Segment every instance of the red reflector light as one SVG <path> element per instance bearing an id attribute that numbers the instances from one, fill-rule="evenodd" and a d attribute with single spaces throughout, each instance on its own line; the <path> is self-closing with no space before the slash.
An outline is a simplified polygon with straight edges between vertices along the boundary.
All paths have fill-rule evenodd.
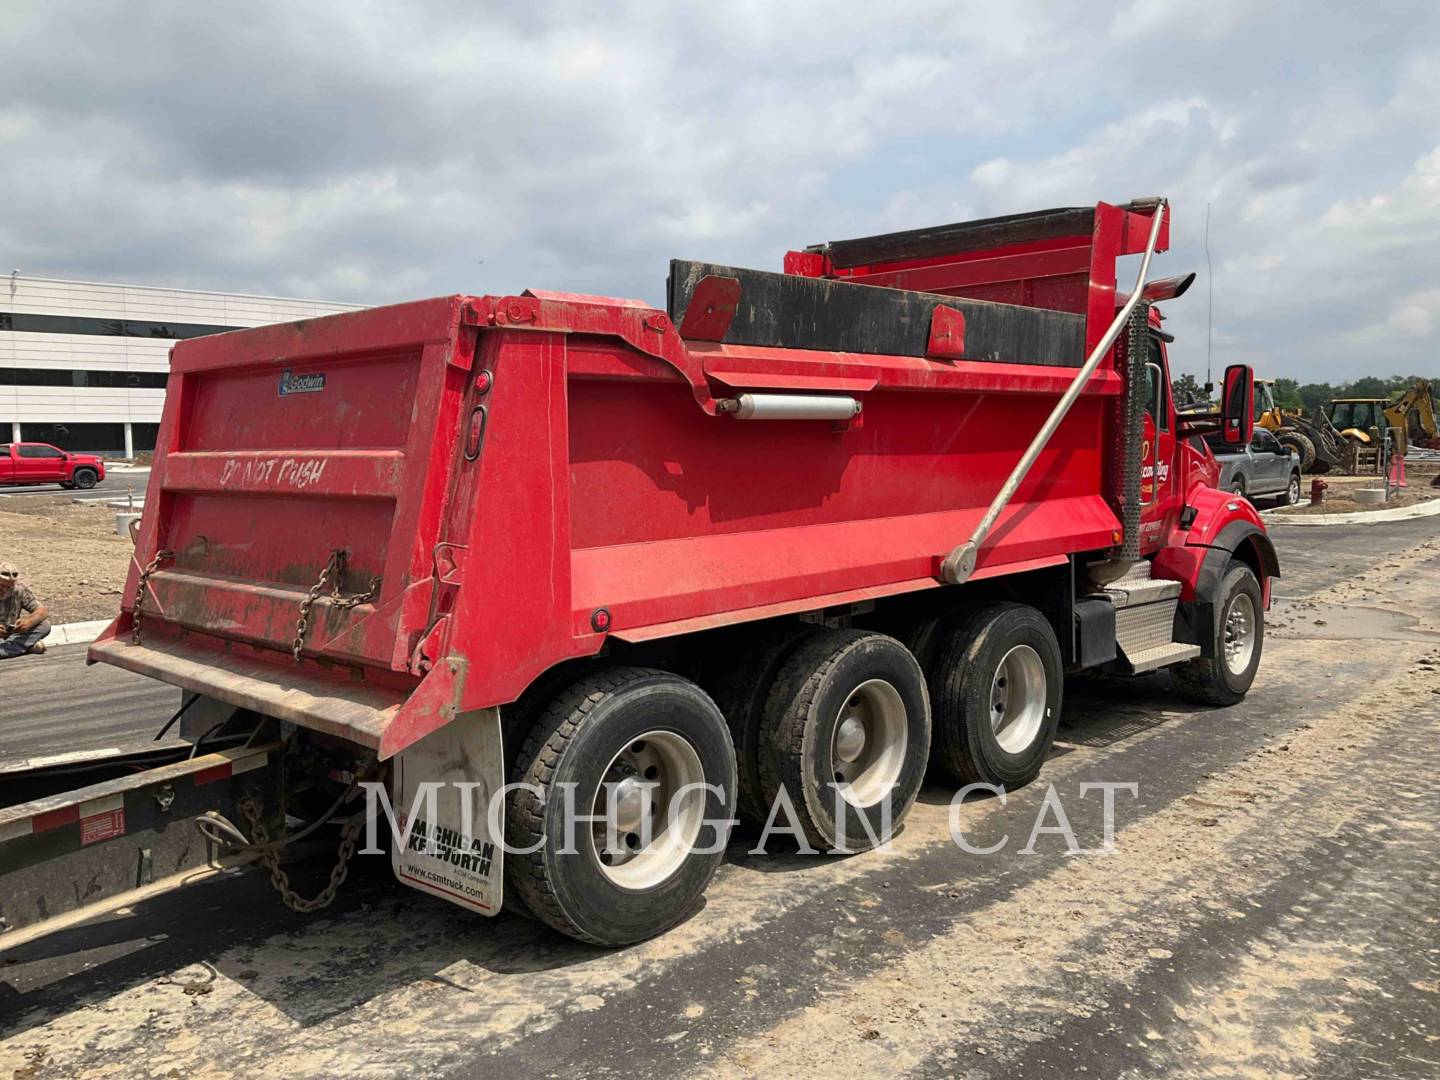
<path id="1" fill-rule="evenodd" d="M 493 379 L 491 372 L 487 369 L 479 371 L 475 378 L 474 388 L 477 395 L 487 394 L 491 387 Z"/>
<path id="2" fill-rule="evenodd" d="M 475 461 L 480 451 L 486 422 L 486 408 L 482 405 L 475 407 L 471 415 L 467 431 L 464 455 L 467 461 Z"/>

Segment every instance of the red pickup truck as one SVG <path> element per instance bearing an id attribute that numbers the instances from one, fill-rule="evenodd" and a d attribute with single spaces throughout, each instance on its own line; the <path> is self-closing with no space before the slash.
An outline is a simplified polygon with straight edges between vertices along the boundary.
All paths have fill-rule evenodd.
<path id="1" fill-rule="evenodd" d="M 44 443 L 0 443 L 0 485 L 57 484 L 67 489 L 91 489 L 105 477 L 104 459 L 94 455 L 70 453 Z"/>

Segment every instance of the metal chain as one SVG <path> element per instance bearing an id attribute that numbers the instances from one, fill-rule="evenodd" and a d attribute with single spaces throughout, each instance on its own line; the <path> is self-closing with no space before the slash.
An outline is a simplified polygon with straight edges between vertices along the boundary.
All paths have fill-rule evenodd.
<path id="1" fill-rule="evenodd" d="M 348 873 L 348 866 L 356 851 L 359 835 L 365 823 L 365 812 L 356 814 L 342 826 L 336 862 L 331 871 L 326 886 L 314 897 L 308 900 L 302 897 L 291 887 L 288 876 L 280 866 L 279 851 L 289 843 L 302 838 L 330 819 L 365 781 L 374 779 L 383 773 L 385 766 L 372 756 L 365 763 L 357 767 L 346 790 L 327 813 L 293 836 L 284 836 L 272 842 L 258 805 L 249 796 L 240 802 L 239 809 L 251 825 L 252 835 L 250 845 L 234 845 L 242 849 L 254 850 L 270 872 L 271 881 L 287 906 L 302 913 L 309 913 L 329 906 Z M 284 805 L 282 800 L 280 811 L 283 820 Z"/>
<path id="2" fill-rule="evenodd" d="M 139 576 L 133 607 L 132 632 L 132 645 L 139 645 L 141 640 L 142 605 L 149 578 L 159 567 L 161 562 L 174 558 L 174 551 L 163 549 L 157 551 L 150 563 L 144 568 Z"/>
<path id="3" fill-rule="evenodd" d="M 239 807 L 251 825 L 252 837 L 260 858 L 269 871 L 272 884 L 286 905 L 297 912 L 310 913 L 327 907 L 333 902 L 336 892 L 348 875 L 348 866 L 356 851 L 359 836 L 364 824 L 364 813 L 357 814 L 342 826 L 336 862 L 331 870 L 327 884 L 315 897 L 307 899 L 299 895 L 292 887 L 287 873 L 280 866 L 279 847 L 270 844 L 268 831 L 254 802 L 246 798 Z"/>
<path id="4" fill-rule="evenodd" d="M 301 662 L 305 639 L 309 626 L 309 617 L 313 606 L 321 596 L 327 583 L 334 581 L 329 599 L 332 607 L 344 610 L 372 600 L 378 593 L 382 580 L 380 576 L 372 577 L 368 590 L 346 597 L 341 595 L 340 585 L 344 572 L 345 550 L 336 548 L 331 554 L 315 585 L 311 587 L 301 604 L 292 646 L 292 654 L 296 663 Z"/>

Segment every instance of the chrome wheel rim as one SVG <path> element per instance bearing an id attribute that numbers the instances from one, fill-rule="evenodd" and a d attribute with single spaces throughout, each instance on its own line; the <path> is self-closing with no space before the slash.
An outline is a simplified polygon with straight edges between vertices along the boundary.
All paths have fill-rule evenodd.
<path id="1" fill-rule="evenodd" d="M 1289 489 L 1289 501 L 1291 505 L 1299 504 L 1301 496 L 1301 486 L 1298 477 L 1292 477 Z"/>
<path id="2" fill-rule="evenodd" d="M 1223 625 L 1223 650 L 1226 667 L 1232 674 L 1239 675 L 1247 669 L 1253 656 L 1256 642 L 1257 612 L 1252 598 L 1247 593 L 1237 593 L 1231 600 L 1226 609 Z"/>
<path id="3" fill-rule="evenodd" d="M 842 704 L 832 737 L 830 757 L 832 777 L 843 798 L 852 805 L 862 809 L 880 803 L 899 780 L 903 768 L 908 741 L 908 726 L 905 705 L 898 690 L 884 679 L 872 679 L 858 685 Z"/>
<path id="4" fill-rule="evenodd" d="M 1001 749 L 1010 754 L 1020 753 L 1031 745 L 1042 727 L 1047 701 L 1047 682 L 1044 666 L 1038 654 L 1031 646 L 1021 644 L 1014 647 L 1003 657 L 993 677 L 990 695 L 990 721 L 993 734 Z"/>
<path id="5" fill-rule="evenodd" d="M 602 820 L 595 822 L 590 834 L 593 853 L 602 873 L 619 887 L 638 890 L 655 887 L 677 871 L 697 844 L 705 815 L 705 789 L 694 786 L 705 783 L 704 769 L 692 744 L 676 732 L 655 730 L 635 738 L 612 759 L 594 796 L 591 813 Z"/>

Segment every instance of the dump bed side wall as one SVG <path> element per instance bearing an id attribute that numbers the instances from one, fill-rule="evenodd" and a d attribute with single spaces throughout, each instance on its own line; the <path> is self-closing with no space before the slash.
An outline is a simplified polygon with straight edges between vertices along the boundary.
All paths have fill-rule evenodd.
<path id="1" fill-rule="evenodd" d="M 1074 373 L 1068 369 L 709 345 L 704 353 L 707 370 L 762 388 L 768 359 L 782 384 L 796 381 L 868 386 L 861 421 L 847 425 L 810 421 L 747 422 L 702 412 L 670 366 L 606 336 L 507 330 L 485 332 L 480 352 L 495 375 L 482 454 L 475 464 L 470 508 L 457 496 L 446 535 L 465 544 L 463 579 L 450 600 L 449 650 L 467 663 L 462 709 L 512 701 L 536 675 L 562 658 L 597 652 L 608 634 L 637 641 L 755 618 L 937 586 L 938 559 L 971 530 Z M 1095 377 L 1003 516 L 981 558 L 978 577 L 1064 562 L 1070 553 L 1114 544 L 1119 524 L 1101 492 L 1106 416 L 1119 390 L 1119 377 L 1106 370 Z"/>

